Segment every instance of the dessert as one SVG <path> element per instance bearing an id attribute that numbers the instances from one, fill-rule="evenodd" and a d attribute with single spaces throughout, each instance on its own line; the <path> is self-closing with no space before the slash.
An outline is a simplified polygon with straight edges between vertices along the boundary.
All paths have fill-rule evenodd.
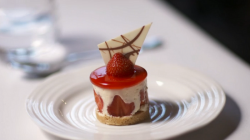
<path id="1" fill-rule="evenodd" d="M 137 58 L 140 50 L 142 46 L 151 24 L 149 24 L 128 33 L 119 36 L 113 39 L 104 42 L 98 45 L 100 51 L 102 56 L 105 63 L 105 66 L 98 68 L 91 73 L 90 78 L 93 85 L 93 89 L 96 105 L 97 103 L 96 115 L 98 120 L 103 123 L 111 125 L 127 125 L 134 124 L 140 122 L 149 118 L 149 105 L 147 89 L 147 71 L 143 68 L 135 64 Z"/>

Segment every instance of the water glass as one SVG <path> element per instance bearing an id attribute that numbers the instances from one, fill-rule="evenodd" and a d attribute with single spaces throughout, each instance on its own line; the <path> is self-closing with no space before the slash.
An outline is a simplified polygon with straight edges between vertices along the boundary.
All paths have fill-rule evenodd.
<path id="1" fill-rule="evenodd" d="M 6 52 L 6 53 L 13 52 L 19 55 L 25 55 L 30 54 L 36 49 L 40 47 L 45 43 L 48 44 L 48 42 L 55 42 L 54 30 L 53 25 L 54 27 L 53 16 L 52 17 L 53 10 L 53 0 L 0 0 L 0 48 Z"/>

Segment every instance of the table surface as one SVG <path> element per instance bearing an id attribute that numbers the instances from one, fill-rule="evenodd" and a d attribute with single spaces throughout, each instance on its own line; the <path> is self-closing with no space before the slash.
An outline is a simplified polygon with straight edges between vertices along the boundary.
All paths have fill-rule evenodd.
<path id="1" fill-rule="evenodd" d="M 194 131 L 175 138 L 176 140 L 181 139 L 238 139 L 244 140 L 250 137 L 249 129 L 250 125 L 250 109 L 248 109 L 250 96 L 250 67 L 204 32 L 181 15 L 172 7 L 157 1 L 145 1 L 141 0 L 133 1 L 121 1 L 109 0 L 103 1 L 61 0 L 57 2 L 58 26 L 61 32 L 61 38 L 78 51 L 85 49 L 95 49 L 97 44 L 120 34 L 134 29 L 149 23 L 154 22 L 149 32 L 148 36 L 160 36 L 165 43 L 159 48 L 142 53 L 138 59 L 138 63 L 145 61 L 151 61 L 168 64 L 175 64 L 180 65 L 194 69 L 211 77 L 223 87 L 227 95 L 227 99 L 225 107 L 216 119 L 206 126 Z M 30 118 L 25 109 L 25 100 L 35 87 L 41 83 L 44 79 L 31 77 L 26 75 L 22 72 L 12 68 L 6 64 L 0 62 L 0 93 L 2 106 L 0 106 L 0 140 L 35 140 L 60 139 L 42 131 Z M 64 69 L 66 70 L 73 69 L 87 64 L 85 63 L 79 63 Z M 74 36 L 76 38 L 66 38 Z"/>

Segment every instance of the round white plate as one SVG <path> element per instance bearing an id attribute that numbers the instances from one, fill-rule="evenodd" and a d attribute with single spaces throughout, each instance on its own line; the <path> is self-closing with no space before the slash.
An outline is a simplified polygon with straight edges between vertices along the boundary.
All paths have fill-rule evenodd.
<path id="1" fill-rule="evenodd" d="M 32 119 L 44 130 L 57 136 L 69 139 L 111 139 L 118 140 L 139 139 L 160 139 L 173 137 L 198 128 L 205 125 L 213 120 L 220 112 L 224 106 L 225 102 L 225 95 L 222 89 L 217 83 L 203 75 L 197 73 L 191 70 L 178 66 L 173 66 L 153 64 L 141 64 L 148 72 L 148 85 L 150 104 L 150 112 L 151 120 L 138 124 L 127 126 L 111 126 L 100 123 L 96 118 L 95 113 L 96 104 L 95 104 L 92 86 L 89 80 L 89 76 L 92 71 L 101 65 L 86 66 L 79 70 L 67 73 L 57 74 L 47 79 L 38 87 L 34 91 L 28 98 L 26 104 L 27 110 Z"/>

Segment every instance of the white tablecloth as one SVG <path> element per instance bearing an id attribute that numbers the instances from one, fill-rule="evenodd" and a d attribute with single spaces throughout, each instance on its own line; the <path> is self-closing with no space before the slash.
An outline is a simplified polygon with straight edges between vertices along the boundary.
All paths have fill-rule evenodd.
<path id="1" fill-rule="evenodd" d="M 142 53 L 137 63 L 144 61 L 151 61 L 168 64 L 177 64 L 191 68 L 201 72 L 211 77 L 219 83 L 224 89 L 227 95 L 227 100 L 225 108 L 219 116 L 211 123 L 205 127 L 176 138 L 177 139 L 233 139 L 238 140 L 249 139 L 250 135 L 249 131 L 250 125 L 250 100 L 250 67 L 236 56 L 226 49 L 220 44 L 187 19 L 180 14 L 170 6 L 157 1 L 132 0 L 124 1 L 107 0 L 103 1 L 71 0 L 57 0 L 58 7 L 57 11 L 58 17 L 58 25 L 61 31 L 61 37 L 67 38 L 67 36 L 76 36 L 82 39 L 82 43 L 89 49 L 97 48 L 96 44 L 131 30 L 135 29 L 151 22 L 154 22 L 149 32 L 148 36 L 158 36 L 162 38 L 164 42 L 163 46 L 153 50 Z M 4 63 L 0 62 L 0 102 L 3 106 L 0 106 L 0 140 L 37 140 L 56 139 L 56 138 L 42 131 L 38 127 L 29 117 L 25 109 L 25 100 L 35 87 L 41 83 L 43 79 L 32 78 L 19 71 L 12 68 Z M 74 67 L 81 67 L 79 65 Z"/>

